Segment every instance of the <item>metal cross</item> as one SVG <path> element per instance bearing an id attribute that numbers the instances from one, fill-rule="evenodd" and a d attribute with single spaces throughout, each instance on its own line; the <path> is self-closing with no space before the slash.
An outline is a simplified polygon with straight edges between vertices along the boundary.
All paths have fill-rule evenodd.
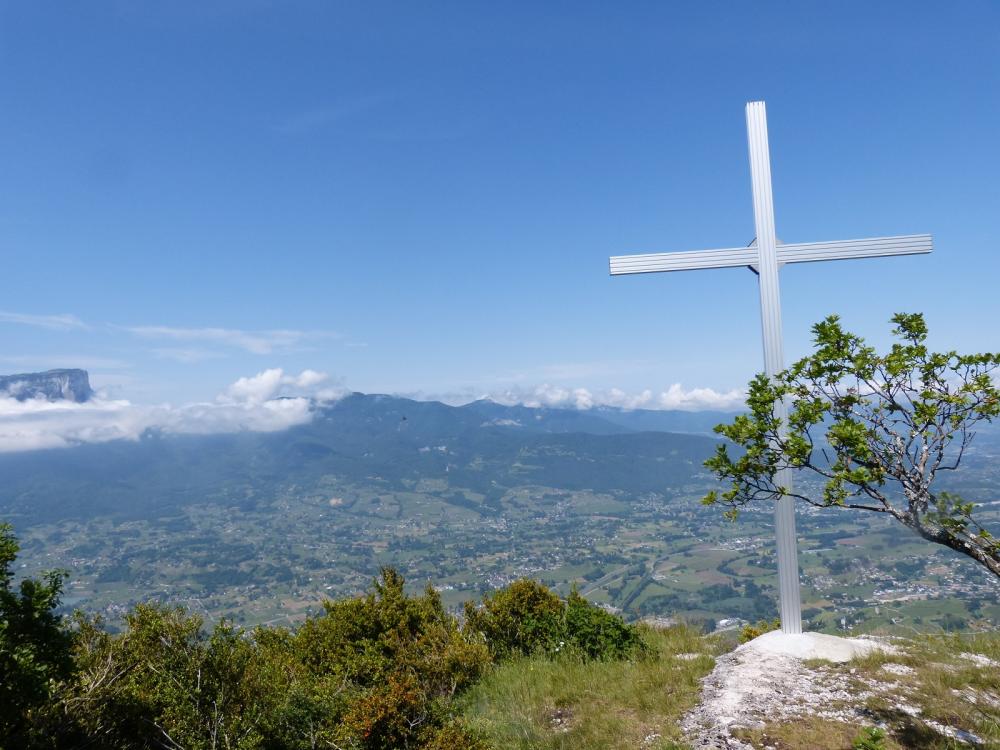
<path id="1" fill-rule="evenodd" d="M 763 101 L 746 104 L 746 115 L 756 235 L 755 243 L 743 248 L 619 256 L 610 258 L 610 275 L 619 275 L 747 266 L 758 275 L 763 339 L 765 374 L 772 378 L 784 368 L 778 270 L 783 264 L 929 253 L 932 249 L 931 235 L 914 235 L 813 243 L 782 244 L 776 240 L 765 105 Z M 775 513 L 781 622 L 784 633 L 801 633 L 801 610 L 793 498 L 785 495 L 776 500 Z M 776 486 L 792 489 L 791 470 L 784 469 L 775 476 Z M 787 415 L 786 404 L 778 403 L 775 416 L 785 423 Z"/>

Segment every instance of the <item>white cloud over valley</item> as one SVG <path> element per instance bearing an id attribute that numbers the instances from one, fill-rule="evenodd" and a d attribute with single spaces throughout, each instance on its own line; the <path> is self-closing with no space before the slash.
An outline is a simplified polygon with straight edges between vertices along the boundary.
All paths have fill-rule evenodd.
<path id="1" fill-rule="evenodd" d="M 519 404 L 530 407 L 590 409 L 596 406 L 612 406 L 626 409 L 683 410 L 693 411 L 706 410 L 735 410 L 743 407 L 746 393 L 738 389 L 720 392 L 709 388 L 699 388 L 685 389 L 680 383 L 676 383 L 659 392 L 648 389 L 631 394 L 617 388 L 593 391 L 582 387 L 574 388 L 544 384 L 533 388 L 512 388 L 487 394 L 486 397 L 503 404 Z"/>
<path id="2" fill-rule="evenodd" d="M 289 393 L 308 394 L 313 393 L 322 400 L 330 400 L 338 395 L 336 390 L 324 389 L 317 392 L 316 388 L 330 379 L 327 374 L 308 369 L 304 370 L 298 375 L 286 375 L 280 367 L 263 371 L 254 376 L 241 378 L 231 385 L 218 399 L 223 403 L 262 403 L 275 399 L 280 395 Z"/>
<path id="3" fill-rule="evenodd" d="M 173 406 L 168 404 L 149 406 L 109 398 L 102 395 L 83 403 L 34 399 L 19 401 L 13 398 L 0 398 L 0 452 L 23 451 L 121 439 L 136 440 L 150 429 L 176 434 L 208 434 L 245 431 L 266 432 L 280 431 L 312 420 L 314 401 L 331 401 L 343 394 L 341 390 L 328 384 L 328 375 L 312 370 L 304 370 L 299 375 L 287 374 L 279 367 L 238 380 L 212 401 Z"/>
<path id="4" fill-rule="evenodd" d="M 182 404 L 143 405 L 110 396 L 109 391 L 99 391 L 95 397 L 84 403 L 30 399 L 21 402 L 12 397 L 0 397 L 0 452 L 14 452 L 120 440 L 136 440 L 149 430 L 173 434 L 211 434 L 247 431 L 276 432 L 309 422 L 314 417 L 316 404 L 334 402 L 348 392 L 325 373 L 310 368 L 294 374 L 274 367 L 236 380 L 211 400 Z M 676 383 L 664 390 L 629 393 L 619 389 L 594 390 L 545 384 L 534 387 L 514 387 L 489 393 L 484 396 L 503 404 L 553 408 L 589 409 L 600 406 L 612 406 L 626 409 L 703 410 L 732 410 L 742 408 L 745 395 L 740 389 L 721 392 L 708 388 L 686 388 Z M 474 397 L 453 395 L 441 399 L 451 403 L 464 403 Z"/>

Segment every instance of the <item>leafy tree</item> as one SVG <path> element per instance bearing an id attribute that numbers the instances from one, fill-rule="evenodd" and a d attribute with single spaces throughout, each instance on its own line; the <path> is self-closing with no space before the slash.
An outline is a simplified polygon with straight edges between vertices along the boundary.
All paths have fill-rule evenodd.
<path id="1" fill-rule="evenodd" d="M 74 668 L 71 653 L 73 638 L 56 612 L 66 573 L 62 571 L 49 571 L 40 579 L 26 578 L 15 588 L 13 584 L 13 565 L 20 547 L 9 523 L 0 523 L 0 743 L 8 742 L 10 747 L 25 743 L 33 715 L 44 709 L 60 681 L 69 678 Z"/>
<path id="2" fill-rule="evenodd" d="M 933 487 L 940 473 L 957 469 L 978 425 L 1000 415 L 1000 391 L 991 378 L 1000 365 L 1000 354 L 960 355 L 956 352 L 934 353 L 926 347 L 927 327 L 921 314 L 896 314 L 892 333 L 900 340 L 882 355 L 858 336 L 842 329 L 838 316 L 831 316 L 813 327 L 815 351 L 773 378 L 759 375 L 749 384 L 748 413 L 715 428 L 744 451 L 735 457 L 723 443 L 705 465 L 731 486 L 727 491 L 708 493 L 703 502 L 729 505 L 728 516 L 734 517 L 742 505 L 787 495 L 820 507 L 845 507 L 889 515 L 925 539 L 967 555 L 1000 577 L 1000 541 L 973 517 L 975 504 Z M 784 467 L 804 471 L 820 478 L 824 486 L 819 497 L 775 485 L 775 475 Z M 776 412 L 782 399 L 790 406 L 786 422 L 779 419 Z"/>

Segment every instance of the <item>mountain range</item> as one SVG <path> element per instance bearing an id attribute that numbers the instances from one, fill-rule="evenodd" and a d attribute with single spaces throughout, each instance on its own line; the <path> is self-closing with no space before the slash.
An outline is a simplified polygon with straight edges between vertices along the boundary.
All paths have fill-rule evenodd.
<path id="1" fill-rule="evenodd" d="M 278 489 L 314 487 L 330 476 L 351 483 L 402 489 L 424 480 L 446 480 L 446 486 L 484 494 L 486 510 L 513 487 L 532 485 L 604 491 L 617 490 L 638 494 L 680 486 L 697 474 L 716 441 L 707 435 L 728 414 L 707 412 L 629 411 L 607 407 L 585 411 L 505 405 L 484 399 L 458 407 L 391 396 L 354 393 L 330 404 L 316 405 L 313 421 L 280 432 L 183 435 L 148 432 L 140 439 L 0 455 L 0 515 L 22 524 L 106 515 L 119 518 L 151 518 L 168 516 L 182 506 L 206 502 L 250 505 Z"/>

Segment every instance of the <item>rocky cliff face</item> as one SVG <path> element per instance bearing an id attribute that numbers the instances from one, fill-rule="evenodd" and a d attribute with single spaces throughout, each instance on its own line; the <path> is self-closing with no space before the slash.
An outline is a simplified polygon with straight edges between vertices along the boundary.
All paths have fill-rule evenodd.
<path id="1" fill-rule="evenodd" d="M 87 401 L 93 396 L 87 371 L 79 369 L 57 369 L 39 373 L 29 373 L 0 376 L 0 395 L 11 397 L 21 401 L 39 398 L 51 401 L 68 400 L 79 403 Z"/>

